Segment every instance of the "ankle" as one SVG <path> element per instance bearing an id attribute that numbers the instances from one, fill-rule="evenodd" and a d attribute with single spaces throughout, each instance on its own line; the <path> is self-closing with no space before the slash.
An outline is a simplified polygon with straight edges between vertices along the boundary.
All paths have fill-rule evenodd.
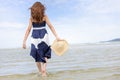
<path id="1" fill-rule="evenodd" d="M 45 73 L 46 71 L 44 69 L 40 72 Z"/>

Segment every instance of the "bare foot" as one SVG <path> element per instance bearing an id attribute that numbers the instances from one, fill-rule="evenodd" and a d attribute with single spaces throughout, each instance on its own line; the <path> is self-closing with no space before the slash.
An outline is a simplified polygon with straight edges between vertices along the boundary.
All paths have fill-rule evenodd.
<path id="1" fill-rule="evenodd" d="M 44 77 L 48 76 L 47 75 L 46 72 L 43 72 L 42 75 Z"/>
<path id="2" fill-rule="evenodd" d="M 46 72 L 42 73 L 43 78 L 44 77 L 48 76 L 47 75 Z"/>

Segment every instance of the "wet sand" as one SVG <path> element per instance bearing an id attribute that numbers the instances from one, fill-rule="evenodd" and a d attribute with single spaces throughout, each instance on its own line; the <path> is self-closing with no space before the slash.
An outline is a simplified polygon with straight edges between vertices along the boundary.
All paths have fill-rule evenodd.
<path id="1" fill-rule="evenodd" d="M 120 68 L 119 67 L 113 68 L 115 67 L 112 67 L 108 68 L 96 68 L 85 70 L 70 70 L 55 72 L 48 72 L 48 76 L 47 77 L 43 77 L 38 73 L 36 73 L 24 74 L 25 75 L 21 74 L 12 75 L 4 76 L 0 76 L 0 80 L 120 80 L 120 74 L 117 72 L 120 72 Z"/>

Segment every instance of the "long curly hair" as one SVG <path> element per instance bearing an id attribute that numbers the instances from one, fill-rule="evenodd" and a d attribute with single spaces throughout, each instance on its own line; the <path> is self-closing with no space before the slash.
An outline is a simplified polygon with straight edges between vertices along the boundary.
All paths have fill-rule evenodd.
<path id="1" fill-rule="evenodd" d="M 43 22 L 43 18 L 45 13 L 45 6 L 40 2 L 35 2 L 30 9 L 31 11 L 31 16 L 34 21 L 39 23 Z"/>

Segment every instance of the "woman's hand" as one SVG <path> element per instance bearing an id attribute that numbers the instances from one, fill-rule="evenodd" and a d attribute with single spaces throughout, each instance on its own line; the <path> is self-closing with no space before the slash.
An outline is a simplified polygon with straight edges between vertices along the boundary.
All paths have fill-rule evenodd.
<path id="1" fill-rule="evenodd" d="M 56 37 L 56 40 L 59 41 L 64 40 L 58 37 Z"/>
<path id="2" fill-rule="evenodd" d="M 22 45 L 23 49 L 26 49 L 26 42 L 23 42 L 23 47 Z"/>

